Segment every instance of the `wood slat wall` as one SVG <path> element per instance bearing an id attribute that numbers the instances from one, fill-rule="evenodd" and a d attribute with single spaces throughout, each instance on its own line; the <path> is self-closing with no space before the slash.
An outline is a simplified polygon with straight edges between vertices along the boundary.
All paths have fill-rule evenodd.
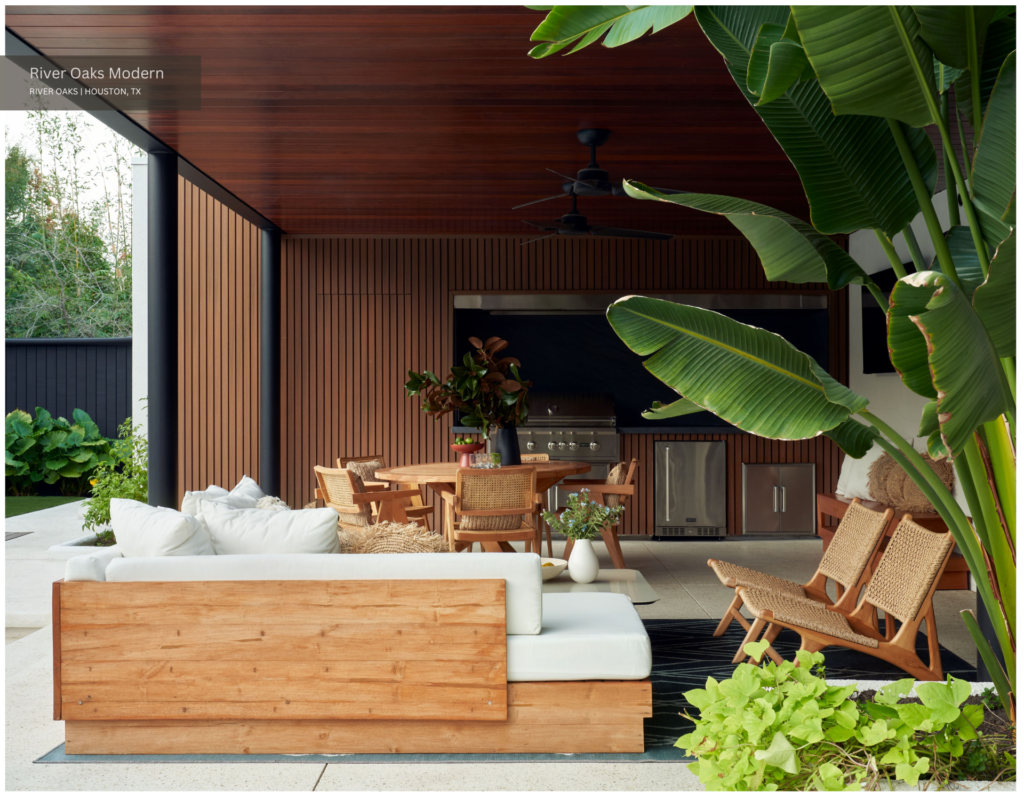
<path id="1" fill-rule="evenodd" d="M 179 177 L 178 210 L 179 295 L 178 320 L 179 337 L 178 410 L 179 440 L 178 489 L 179 501 L 185 490 L 204 489 L 212 483 L 231 489 L 245 473 L 259 480 L 259 347 L 260 233 L 256 227 L 183 178 Z"/>
<path id="2" fill-rule="evenodd" d="M 282 493 L 291 506 L 303 505 L 314 497 L 313 464 L 332 465 L 339 454 L 383 454 L 389 464 L 451 460 L 450 419 L 439 423 L 421 414 L 415 401 L 406 399 L 403 387 L 409 368 L 446 374 L 451 362 L 453 298 L 456 293 L 499 291 L 655 291 L 756 289 L 771 291 L 828 292 L 823 285 L 794 286 L 766 281 L 755 253 L 741 237 L 681 237 L 669 242 L 600 239 L 546 240 L 523 248 L 516 236 L 375 238 L 285 237 L 282 246 Z M 815 461 L 818 492 L 834 491 L 842 453 L 826 438 L 794 443 L 773 442 L 748 435 L 718 435 L 729 443 L 729 532 L 740 533 L 740 464 Z M 627 512 L 622 533 L 651 534 L 653 497 L 653 443 L 659 439 L 707 438 L 699 436 L 623 435 L 622 458 L 640 457 L 641 500 Z M 828 293 L 830 316 L 830 370 L 837 379 L 847 382 L 847 294 Z"/>

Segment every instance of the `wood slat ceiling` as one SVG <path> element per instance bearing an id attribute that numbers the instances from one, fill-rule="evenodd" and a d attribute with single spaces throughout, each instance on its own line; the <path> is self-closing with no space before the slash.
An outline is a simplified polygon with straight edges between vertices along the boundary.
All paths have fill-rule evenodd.
<path id="1" fill-rule="evenodd" d="M 614 179 L 635 178 L 660 186 L 742 196 L 807 218 L 806 202 L 793 167 L 744 98 L 692 17 L 654 36 L 617 49 L 594 46 L 572 56 L 533 61 L 526 56 L 529 36 L 543 15 L 520 7 L 6 7 L 6 25 L 55 61 L 70 55 L 201 55 L 203 104 L 202 111 L 131 113 L 133 118 L 254 208 L 291 234 L 529 233 L 521 218 L 548 219 L 569 211 L 563 199 L 515 212 L 511 206 L 560 192 L 560 182 L 546 167 L 571 175 L 586 164 L 588 151 L 575 140 L 577 128 L 609 127 L 613 134 L 598 156 Z M 679 233 L 720 233 L 734 230 L 721 220 L 665 205 L 620 198 L 581 199 L 581 210 L 594 223 Z"/>

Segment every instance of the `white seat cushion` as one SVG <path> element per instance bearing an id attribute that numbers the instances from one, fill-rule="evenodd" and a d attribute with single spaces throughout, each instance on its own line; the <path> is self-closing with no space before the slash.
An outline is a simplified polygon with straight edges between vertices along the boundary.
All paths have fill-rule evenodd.
<path id="1" fill-rule="evenodd" d="M 280 510 L 274 513 L 252 508 L 239 509 L 230 507 L 219 500 L 200 500 L 198 518 L 208 531 L 216 555 L 265 554 L 331 554 L 340 552 L 338 533 L 338 513 L 332 509 Z"/>
<path id="2" fill-rule="evenodd" d="M 469 579 L 504 578 L 506 583 L 506 631 L 511 634 L 538 634 L 541 630 L 541 561 L 537 554 L 482 553 L 432 554 L 309 555 L 305 554 L 271 555 L 227 555 L 212 557 L 174 558 L 114 558 L 106 572 L 106 580 L 113 582 L 147 581 L 286 580 Z"/>
<path id="3" fill-rule="evenodd" d="M 650 639 L 631 601 L 626 595 L 609 593 L 551 593 L 543 595 L 543 625 L 539 636 L 507 635 L 507 681 L 512 682 L 539 681 L 640 680 L 649 677 L 652 665 L 652 652 Z"/>
<path id="4" fill-rule="evenodd" d="M 119 550 L 126 558 L 166 556 L 205 556 L 214 554 L 214 549 L 208 532 L 193 516 L 171 509 L 153 507 L 137 501 L 125 499 L 112 499 L 110 503 L 111 524 Z"/>

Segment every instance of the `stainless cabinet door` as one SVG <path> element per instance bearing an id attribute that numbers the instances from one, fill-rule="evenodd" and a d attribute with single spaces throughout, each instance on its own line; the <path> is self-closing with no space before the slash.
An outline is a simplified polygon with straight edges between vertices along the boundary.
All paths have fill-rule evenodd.
<path id="1" fill-rule="evenodd" d="M 743 501 L 744 533 L 776 533 L 780 531 L 780 503 L 779 466 L 773 465 L 743 464 Z"/>
<path id="2" fill-rule="evenodd" d="M 791 464 L 779 466 L 781 533 L 806 533 L 813 534 L 815 530 L 815 464 Z"/>

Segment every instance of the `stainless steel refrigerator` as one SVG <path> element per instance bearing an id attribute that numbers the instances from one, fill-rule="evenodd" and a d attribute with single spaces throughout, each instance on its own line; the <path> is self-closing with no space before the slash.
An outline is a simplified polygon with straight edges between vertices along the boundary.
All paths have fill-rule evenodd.
<path id="1" fill-rule="evenodd" d="M 674 442 L 655 442 L 655 476 L 656 482 L 655 537 L 723 537 L 727 534 L 726 453 L 726 442 L 706 442 L 696 441 Z"/>

